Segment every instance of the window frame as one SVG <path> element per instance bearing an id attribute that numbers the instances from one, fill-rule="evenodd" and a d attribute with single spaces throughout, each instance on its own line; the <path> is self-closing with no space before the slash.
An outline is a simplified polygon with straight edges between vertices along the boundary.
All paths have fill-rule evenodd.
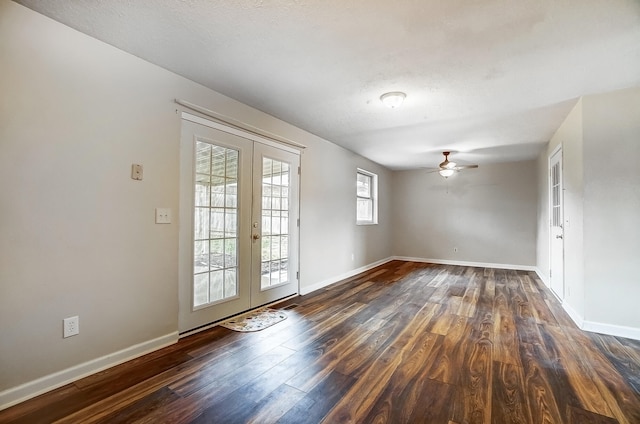
<path id="1" fill-rule="evenodd" d="M 356 225 L 378 225 L 378 176 L 374 173 L 361 168 L 357 168 L 356 175 Z M 371 202 L 372 216 L 371 220 L 358 220 L 359 212 L 359 200 L 366 200 Z M 357 183 L 358 185 L 358 175 L 362 175 L 370 179 L 370 185 L 369 196 L 362 196 L 358 194 Z"/>

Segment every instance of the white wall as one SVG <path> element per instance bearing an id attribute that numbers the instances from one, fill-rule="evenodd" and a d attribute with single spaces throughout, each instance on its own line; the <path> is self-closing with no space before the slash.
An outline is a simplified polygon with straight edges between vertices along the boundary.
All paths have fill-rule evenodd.
<path id="1" fill-rule="evenodd" d="M 485 165 L 459 173 L 445 180 L 438 174 L 419 170 L 395 172 L 393 182 L 393 236 L 394 254 L 403 257 L 484 263 L 533 267 L 536 260 L 536 212 L 537 190 L 535 161 Z"/>
<path id="2" fill-rule="evenodd" d="M 390 172 L 333 144 L 55 22 L 10 1 L 0 0 L 0 213 L 0 405 L 11 398 L 15 387 L 155 338 L 175 337 L 178 326 L 178 207 L 180 120 L 173 98 L 182 98 L 309 146 L 302 156 L 301 205 L 301 284 L 304 288 L 391 256 L 389 206 L 382 204 L 379 226 L 355 227 L 355 171 L 360 166 L 380 174 L 381 197 L 389 199 Z M 80 315 L 80 335 L 62 340 L 62 318 Z M 154 225 L 155 207 L 170 207 L 174 213 L 174 225 Z M 130 180 L 131 163 L 144 164 L 144 181 Z"/>
<path id="3" fill-rule="evenodd" d="M 585 97 L 583 101 L 584 143 L 584 205 L 585 321 L 635 328 L 640 337 L 640 313 L 638 307 L 640 296 L 640 276 L 638 272 L 638 263 L 640 259 L 640 87 L 599 95 Z"/>

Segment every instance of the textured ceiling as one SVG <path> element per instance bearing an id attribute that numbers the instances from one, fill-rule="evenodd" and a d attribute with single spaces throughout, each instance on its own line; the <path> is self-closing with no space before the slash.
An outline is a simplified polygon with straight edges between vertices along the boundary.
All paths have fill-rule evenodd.
<path id="1" fill-rule="evenodd" d="M 375 0 L 134 0 L 21 0 L 17 2 L 76 29 L 286 121 L 395 170 L 437 165 L 442 149 L 458 152 L 452 158 L 459 162 L 487 163 L 534 158 L 565 118 L 579 96 L 640 85 L 640 0 L 405 0 L 401 1 Z M 407 92 L 405 104 L 398 110 L 385 109 L 378 97 L 387 91 Z"/>

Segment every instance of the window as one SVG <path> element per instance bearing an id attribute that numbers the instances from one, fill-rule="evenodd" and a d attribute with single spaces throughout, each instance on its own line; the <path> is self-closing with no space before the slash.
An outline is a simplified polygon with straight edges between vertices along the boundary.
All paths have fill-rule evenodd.
<path id="1" fill-rule="evenodd" d="M 357 169 L 357 222 L 358 225 L 377 224 L 377 175 L 361 169 Z"/>

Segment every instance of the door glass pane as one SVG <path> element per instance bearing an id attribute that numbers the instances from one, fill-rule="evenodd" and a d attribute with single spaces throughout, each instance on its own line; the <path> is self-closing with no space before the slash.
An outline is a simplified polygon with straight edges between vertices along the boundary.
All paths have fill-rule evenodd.
<path id="1" fill-rule="evenodd" d="M 194 304 L 203 304 L 208 302 L 209 273 L 195 274 L 194 277 Z"/>
<path id="2" fill-rule="evenodd" d="M 225 188 L 227 183 L 224 177 L 211 177 L 211 206 L 218 207 L 225 207 Z"/>
<path id="3" fill-rule="evenodd" d="M 237 234 L 237 216 L 235 208 L 231 209 L 227 209 L 225 215 L 225 238 L 235 238 Z"/>
<path id="4" fill-rule="evenodd" d="M 194 272 L 195 274 L 209 271 L 209 240 L 203 241 L 194 241 Z"/>
<path id="5" fill-rule="evenodd" d="M 219 271 L 211 272 L 210 275 L 210 297 L 209 301 L 212 302 L 218 300 L 224 299 L 223 282 L 224 271 L 219 269 Z"/>
<path id="6" fill-rule="evenodd" d="M 210 197 L 211 185 L 210 178 L 208 175 L 196 173 L 195 177 L 196 181 L 195 186 L 195 206 L 210 206 Z"/>
<path id="7" fill-rule="evenodd" d="M 554 164 L 552 168 L 552 174 L 551 172 L 552 182 L 552 226 L 557 227 L 561 226 L 561 221 L 560 210 L 561 204 L 560 181 L 560 164 Z"/>
<path id="8" fill-rule="evenodd" d="M 224 291 L 225 297 L 231 297 L 237 295 L 237 286 L 236 269 L 229 269 L 225 271 L 225 282 Z"/>
<path id="9" fill-rule="evenodd" d="M 226 178 L 233 179 L 237 179 L 238 163 L 238 158 L 239 154 L 238 151 L 230 149 L 226 149 L 225 175 Z"/>
<path id="10" fill-rule="evenodd" d="M 286 162 L 268 158 L 263 158 L 262 169 L 262 232 L 263 236 L 261 247 L 261 290 L 288 282 L 288 277 L 288 243 L 289 239 L 288 216 L 288 207 L 290 203 L 290 165 Z"/>
<path id="11" fill-rule="evenodd" d="M 225 214 L 226 212 L 224 208 L 213 208 L 209 210 L 210 212 L 210 238 L 224 238 L 225 218 Z"/>
<path id="12" fill-rule="evenodd" d="M 210 175 L 211 161 L 211 145 L 207 143 L 197 143 L 196 148 L 196 159 L 195 172 L 198 174 Z"/>
<path id="13" fill-rule="evenodd" d="M 224 239 L 211 239 L 210 242 L 210 251 L 209 255 L 210 259 L 210 268 L 219 270 L 225 268 L 224 259 Z"/>
<path id="14" fill-rule="evenodd" d="M 225 187 L 225 206 L 229 208 L 236 208 L 238 203 L 237 198 L 237 182 L 229 178 Z"/>
<path id="15" fill-rule="evenodd" d="M 238 204 L 237 198 L 238 182 L 237 178 L 239 154 L 236 150 L 197 140 L 195 149 L 196 153 L 194 213 L 193 307 L 200 307 L 238 296 L 237 268 Z"/>
<path id="16" fill-rule="evenodd" d="M 194 240 L 203 240 L 208 239 L 208 235 L 210 231 L 209 226 L 209 208 L 196 207 L 194 217 Z"/>
<path id="17" fill-rule="evenodd" d="M 271 238 L 273 237 L 265 236 L 263 238 L 262 236 L 261 251 L 261 259 L 263 262 L 267 262 L 270 260 L 271 248 L 270 249 L 271 243 Z"/>
<path id="18" fill-rule="evenodd" d="M 237 266 L 237 248 L 236 239 L 231 238 L 227 238 L 224 242 L 225 256 L 224 260 L 225 268 L 232 268 Z"/>
<path id="19" fill-rule="evenodd" d="M 216 176 L 225 177 L 225 173 L 226 151 L 228 150 L 223 147 L 212 145 L 211 171 L 211 175 Z"/>

